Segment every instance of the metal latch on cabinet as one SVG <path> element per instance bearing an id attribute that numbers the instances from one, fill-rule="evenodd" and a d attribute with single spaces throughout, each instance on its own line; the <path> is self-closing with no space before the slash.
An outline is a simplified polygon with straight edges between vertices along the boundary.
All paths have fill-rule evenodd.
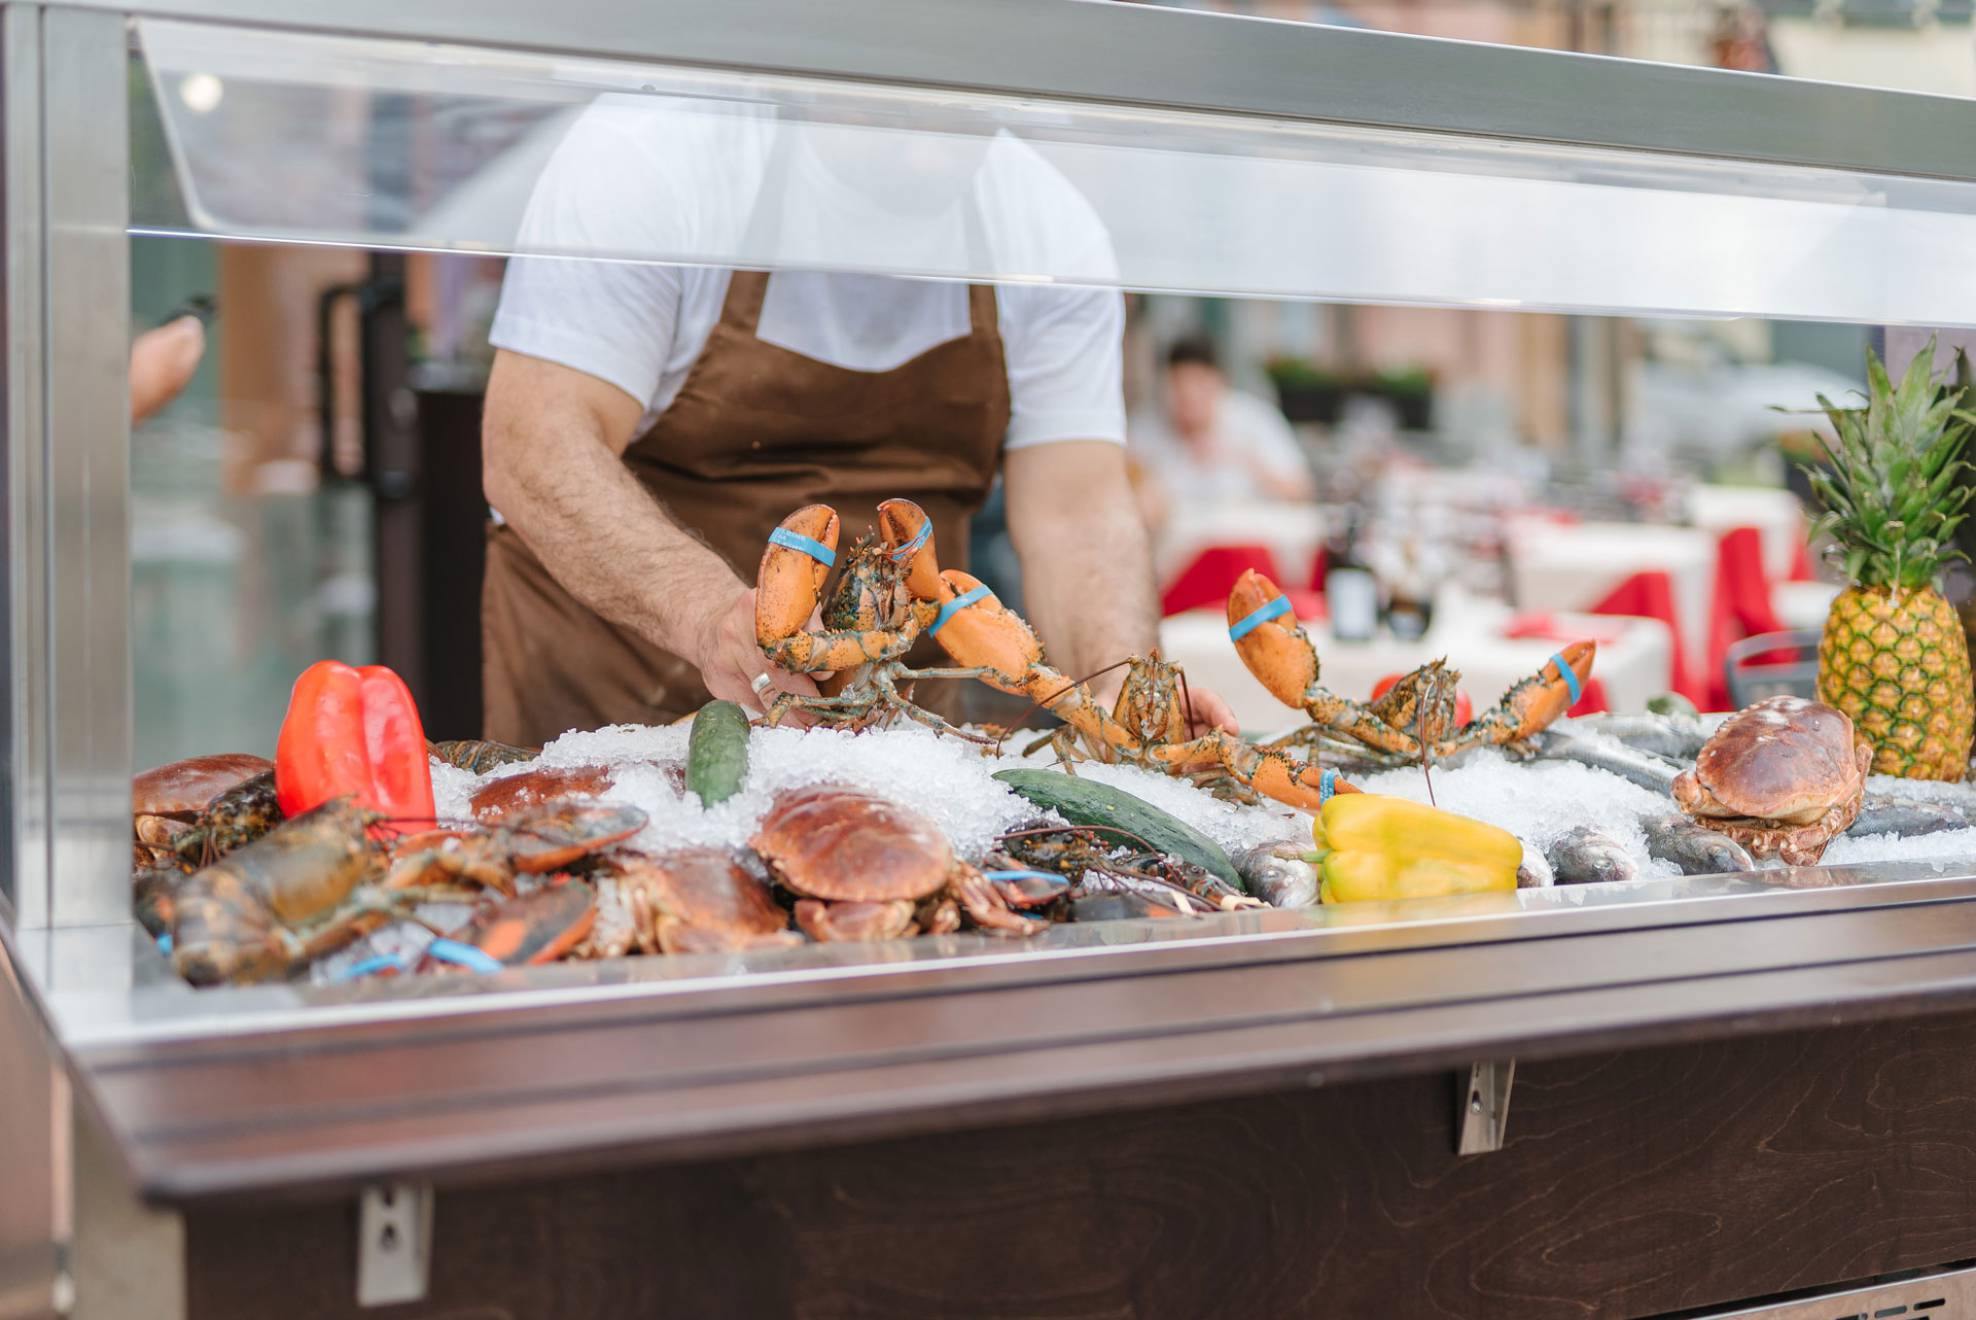
<path id="1" fill-rule="evenodd" d="M 1503 1145 L 1508 1116 L 1515 1059 L 1476 1062 L 1470 1067 L 1464 1087 L 1457 1097 L 1457 1154 L 1467 1155 L 1498 1151 Z"/>
<path id="2" fill-rule="evenodd" d="M 434 1194 L 428 1182 L 401 1182 L 366 1186 L 359 1198 L 356 1300 L 361 1308 L 420 1301 L 428 1295 Z"/>

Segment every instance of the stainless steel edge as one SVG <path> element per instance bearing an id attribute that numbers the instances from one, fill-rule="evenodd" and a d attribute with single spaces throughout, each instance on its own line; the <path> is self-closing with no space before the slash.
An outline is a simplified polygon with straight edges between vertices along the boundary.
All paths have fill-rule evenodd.
<path id="1" fill-rule="evenodd" d="M 59 926 L 128 920 L 128 821 L 132 744 L 130 640 L 128 317 L 129 308 L 127 42 L 124 21 L 113 12 L 51 9 L 43 16 L 44 194 L 48 298 L 44 306 L 46 417 L 50 503 L 50 684 L 54 696 L 47 742 L 53 774 L 52 923 Z"/>
<path id="2" fill-rule="evenodd" d="M 968 934 L 870 945 L 812 945 L 781 952 L 639 958 L 515 969 L 488 978 L 458 975 L 372 980 L 346 985 L 271 985 L 195 991 L 178 981 L 141 931 L 129 925 L 58 929 L 23 950 L 66 1043 L 97 1049 L 270 1033 L 334 1033 L 391 1022 L 424 1032 L 473 1030 L 514 1011 L 562 1013 L 574 1021 L 593 1012 L 671 1016 L 918 994 L 1014 990 L 1344 957 L 1513 943 L 1535 950 L 1548 942 L 1620 932 L 1767 922 L 1773 940 L 1811 927 L 1778 919 L 1907 907 L 1934 909 L 1976 901 L 1976 874 L 1938 874 L 1928 863 L 1877 868 L 1819 869 L 1771 873 L 1807 889 L 1718 876 L 1491 896 L 1486 909 L 1472 899 L 1229 914 L 1192 921 L 1060 926 L 1021 944 Z"/>
<path id="3" fill-rule="evenodd" d="M 1528 951 L 1512 945 L 1363 954 L 1299 966 L 1116 980 L 1086 987 L 924 994 L 866 1003 L 747 1007 L 674 1022 L 628 1017 L 600 1003 L 569 1019 L 517 1011 L 468 1034 L 377 1024 L 313 1042 L 287 1034 L 76 1053 L 94 1106 L 118 1133 L 142 1188 L 162 1200 L 315 1189 L 383 1176 L 468 1177 L 736 1153 L 1312 1085 L 1429 1069 L 1506 1054 L 1534 1058 L 1888 1018 L 1976 1006 L 1976 904 L 1951 905 L 1949 928 L 1914 909 L 1825 913 L 1810 920 L 1833 929 L 1803 960 L 1752 965 L 1745 939 L 1766 947 L 1774 920 L 1690 946 L 1684 931 L 1621 931 L 1564 940 L 1525 987 Z"/>
<path id="4" fill-rule="evenodd" d="M 0 302 L 0 342 L 5 348 L 4 407 L 6 482 L 6 573 L 8 712 L 7 772 L 11 785 L 6 854 L 14 921 L 22 926 L 46 925 L 51 910 L 50 791 L 48 772 L 48 539 L 42 321 L 45 293 L 42 234 L 41 13 L 38 8 L 10 4 L 0 16 L 0 123 L 5 145 L 3 172 L 4 302 Z"/>
<path id="5" fill-rule="evenodd" d="M 1567 143 L 1897 174 L 1976 180 L 1976 101 L 1671 65 L 1088 0 L 843 0 L 579 0 L 548 7 L 531 0 L 484 0 L 471 6 L 407 5 L 391 0 L 347 0 L 335 6 L 300 6 L 277 0 L 53 0 L 52 9 L 99 8 L 140 15 L 481 45 L 1241 113 L 1542 142 Z"/>

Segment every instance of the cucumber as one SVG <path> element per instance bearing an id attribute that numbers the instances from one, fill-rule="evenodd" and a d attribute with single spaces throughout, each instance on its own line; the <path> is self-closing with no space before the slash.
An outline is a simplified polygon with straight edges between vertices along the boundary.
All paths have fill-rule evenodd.
<path id="1" fill-rule="evenodd" d="M 686 787 L 699 796 L 704 806 L 714 806 L 738 792 L 747 773 L 749 725 L 748 717 L 738 704 L 716 699 L 708 703 L 695 714 L 690 730 L 686 767 Z"/>
<path id="2" fill-rule="evenodd" d="M 1206 835 L 1141 799 L 1109 785 L 1055 771 L 1035 769 L 1007 769 L 993 775 L 1034 804 L 1054 810 L 1073 824 L 1115 827 L 1130 833 L 1161 853 L 1205 868 L 1243 894 L 1248 888 L 1225 851 Z"/>

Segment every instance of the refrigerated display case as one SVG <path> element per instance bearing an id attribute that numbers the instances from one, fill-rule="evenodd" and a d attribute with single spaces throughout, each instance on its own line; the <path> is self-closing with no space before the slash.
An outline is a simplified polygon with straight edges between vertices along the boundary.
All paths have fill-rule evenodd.
<path id="1" fill-rule="evenodd" d="M 1081 0 L 803 5 L 796 0 L 504 1 L 453 10 L 354 1 L 318 14 L 247 0 L 4 5 L 6 456 L 4 1071 L 10 1133 L 36 1194 L 0 1248 L 21 1311 L 68 1290 L 104 1314 L 332 1314 L 393 1300 L 402 1313 L 973 1314 L 1638 1314 L 1828 1287 L 1976 1257 L 1966 1134 L 1976 1115 L 1976 857 L 1456 899 L 1061 927 L 1017 947 L 971 935 L 350 983 L 190 989 L 130 917 L 127 853 L 132 718 L 125 343 L 129 235 L 875 274 L 1300 299 L 1939 326 L 1976 322 L 1976 102 Z M 1015 152 L 981 202 L 986 241 L 919 242 L 910 224 L 620 226 L 577 250 L 532 244 L 525 211 L 564 142 L 598 127 L 654 146 L 660 175 L 768 134 L 845 162 L 897 196 Z M 130 60 L 144 65 L 172 147 L 170 188 L 126 170 Z"/>

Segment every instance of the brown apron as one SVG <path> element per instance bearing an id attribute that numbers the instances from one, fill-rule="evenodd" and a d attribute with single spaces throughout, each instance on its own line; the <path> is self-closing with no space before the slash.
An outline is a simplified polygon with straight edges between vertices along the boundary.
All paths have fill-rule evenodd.
<path id="1" fill-rule="evenodd" d="M 877 502 L 896 495 L 913 498 L 932 516 L 941 565 L 965 568 L 968 518 L 986 498 L 997 470 L 1011 408 L 994 289 L 969 286 L 970 331 L 886 372 L 844 369 L 762 341 L 755 335 L 769 274 L 734 270 L 719 320 L 671 406 L 627 449 L 623 460 L 677 524 L 695 532 L 750 584 L 768 535 L 783 516 L 806 503 L 828 503 L 840 513 L 840 563 L 856 536 L 875 524 Z M 512 528 L 490 528 L 483 605 L 485 737 L 535 746 L 571 728 L 668 721 L 694 711 L 710 697 L 693 666 L 596 616 L 559 586 Z M 751 228 L 781 211 L 766 184 Z M 980 245 L 979 219 L 971 202 L 964 206 L 970 246 Z M 922 690 L 925 705 L 951 710 L 952 695 Z M 938 650 L 914 652 L 914 661 L 938 663 Z M 767 178 L 779 182 L 778 159 L 772 155 Z"/>

